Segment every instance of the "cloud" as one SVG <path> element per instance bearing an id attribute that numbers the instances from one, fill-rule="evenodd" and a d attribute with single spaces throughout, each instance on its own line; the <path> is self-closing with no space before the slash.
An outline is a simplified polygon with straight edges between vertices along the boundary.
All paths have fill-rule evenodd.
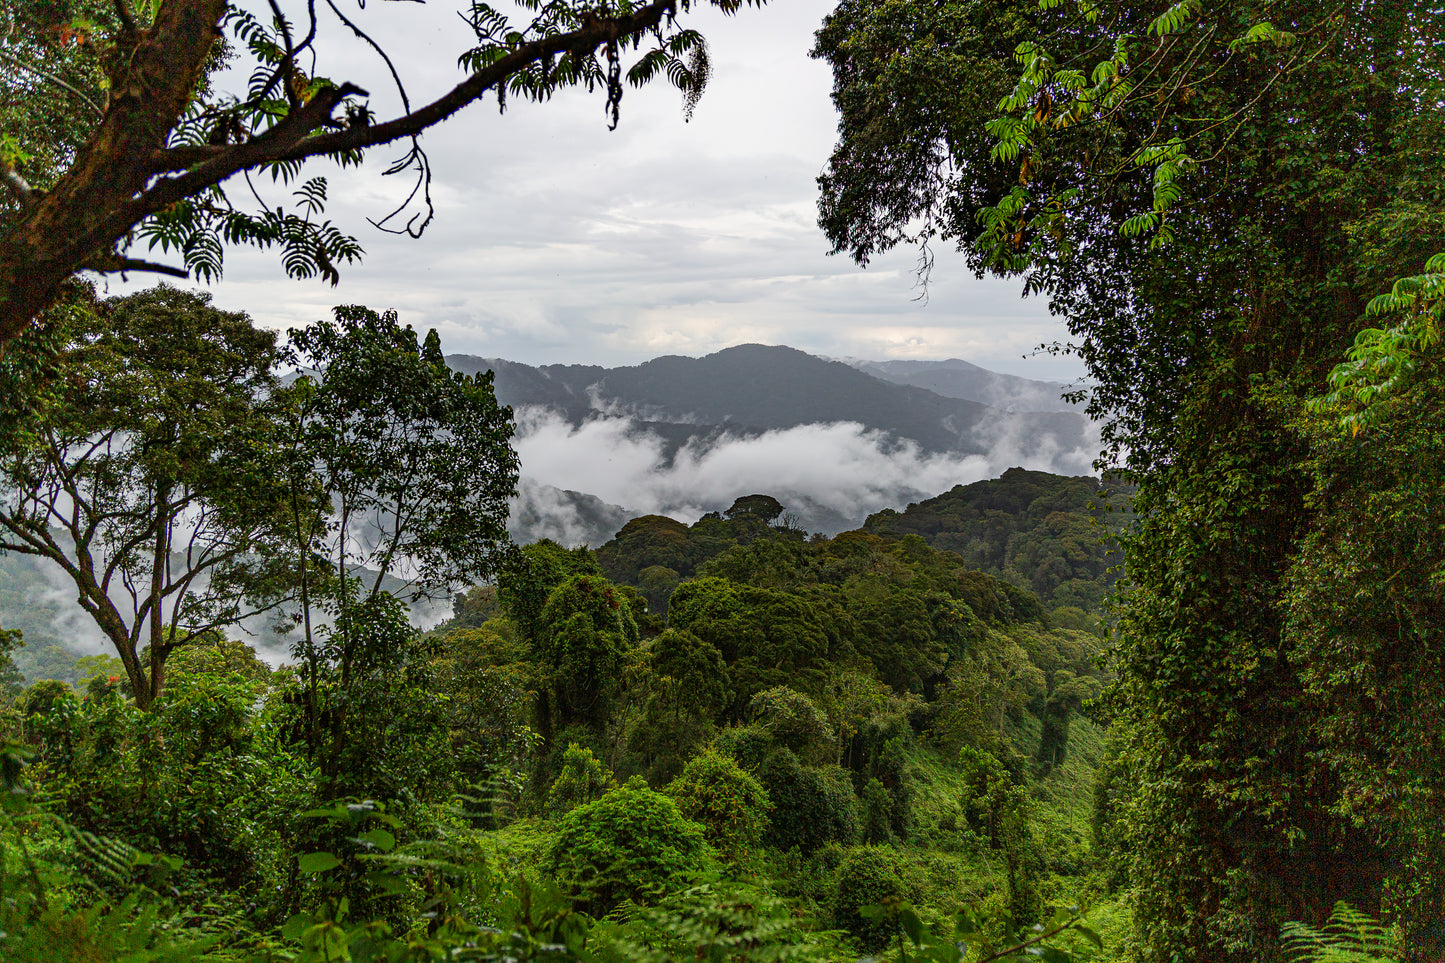
<path id="1" fill-rule="evenodd" d="M 739 496 L 756 492 L 771 494 L 805 517 L 805 527 L 835 531 L 860 524 L 869 514 L 936 495 L 957 485 L 994 477 L 1010 467 L 1018 466 L 1069 474 L 1087 474 L 1097 450 L 1096 434 L 1077 449 L 1063 450 L 1045 438 L 1024 432 L 1021 421 L 1001 415 L 982 426 L 991 447 L 985 455 L 927 454 L 911 441 L 902 441 L 852 422 L 805 425 L 753 434 L 726 433 L 710 440 L 695 439 L 669 457 L 664 440 L 627 416 L 599 415 L 577 425 L 544 408 L 521 408 L 517 413 L 518 432 L 514 440 L 520 459 L 525 503 L 535 510 L 545 503 L 542 492 L 564 490 L 584 492 L 636 514 L 664 514 L 690 523 L 708 511 L 726 508 Z M 545 536 L 567 542 L 566 534 L 586 530 L 586 524 L 572 508 L 553 497 L 550 509 L 558 513 Z M 595 529 L 574 540 L 597 542 Z"/>
<path id="2" fill-rule="evenodd" d="M 828 253 L 828 243 L 816 225 L 817 177 L 834 145 L 836 121 L 829 68 L 806 55 L 833 0 L 803 0 L 724 16 L 709 7 L 688 14 L 709 40 L 715 78 L 689 124 L 682 120 L 678 93 L 663 83 L 625 92 L 619 130 L 607 131 L 600 94 L 569 89 L 543 104 L 515 101 L 500 115 L 494 100 L 472 106 L 422 138 L 432 160 L 437 216 L 420 241 L 383 234 L 367 225 L 407 194 L 411 182 L 379 174 L 397 152 L 382 148 L 359 171 L 316 162 L 306 171 L 331 177 L 329 219 L 358 237 L 368 253 L 362 265 L 343 268 L 340 286 L 287 280 L 275 253 L 232 248 L 216 302 L 275 328 L 304 326 L 342 302 L 397 309 L 406 323 L 440 330 L 446 350 L 534 363 L 634 364 L 663 352 L 702 354 L 744 341 L 790 344 L 815 354 L 883 359 L 963 357 L 996 370 L 1047 380 L 1070 380 L 1081 370 L 1076 358 L 1022 358 L 1038 344 L 1068 337 L 1042 300 L 1022 301 L 1017 280 L 976 279 L 958 255 L 940 249 L 927 301 L 915 300 L 915 252 L 902 249 L 877 258 L 867 271 Z M 436 97 L 460 76 L 455 62 L 467 39 L 447 5 L 372 4 L 357 15 L 386 45 L 407 78 L 414 104 Z M 342 29 L 324 32 L 321 55 L 328 76 L 351 79 L 372 91 L 381 116 L 392 84 L 372 52 Z M 272 204 L 289 200 L 288 192 L 262 184 Z"/>

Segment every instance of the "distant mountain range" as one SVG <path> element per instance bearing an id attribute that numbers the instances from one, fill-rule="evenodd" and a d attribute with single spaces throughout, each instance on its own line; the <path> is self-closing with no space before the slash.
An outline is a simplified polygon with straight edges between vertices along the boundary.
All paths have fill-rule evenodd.
<path id="1" fill-rule="evenodd" d="M 934 494 L 939 488 L 995 475 L 1014 465 L 1066 474 L 1086 472 L 1096 451 L 1090 424 L 1079 409 L 1060 400 L 1064 386 L 995 373 L 963 361 L 838 361 L 820 358 L 789 347 L 745 344 L 699 358 L 664 356 L 635 366 L 535 365 L 464 355 L 447 356 L 449 366 L 469 374 L 491 369 L 498 400 L 518 411 L 521 440 L 542 411 L 576 429 L 601 421 L 624 424 L 627 440 L 650 439 L 659 457 L 638 491 L 606 485 L 611 459 L 596 458 L 594 471 L 545 482 L 528 477 L 530 449 L 523 452 L 523 491 L 513 512 L 513 536 L 524 542 L 542 536 L 597 545 L 615 535 L 614 523 L 643 513 L 671 513 L 681 518 L 727 507 L 737 495 L 766 490 L 783 500 L 805 528 L 832 533 L 859 525 L 871 511 Z M 737 490 L 705 490 L 680 482 L 664 491 L 654 476 L 750 458 L 757 476 L 737 479 Z M 819 462 L 835 461 L 839 472 L 868 473 L 867 463 L 917 461 L 920 471 L 890 471 L 876 485 L 840 485 Z M 850 449 L 829 451 L 821 427 L 845 425 L 857 428 L 830 436 Z M 811 465 L 785 465 L 789 457 L 802 458 L 806 448 Z M 554 443 L 584 445 L 580 434 Z M 785 445 L 763 445 L 786 432 Z M 949 458 L 961 466 L 948 475 Z"/>
<path id="2" fill-rule="evenodd" d="M 970 400 L 1009 412 L 1083 411 L 1084 405 L 1063 400 L 1062 394 L 1072 386 L 1022 378 L 991 371 L 959 359 L 942 361 L 891 360 L 882 362 L 850 359 L 849 364 L 859 370 L 891 383 L 921 388 L 946 397 Z"/>
<path id="3" fill-rule="evenodd" d="M 841 362 L 820 358 L 789 347 L 745 344 L 699 358 L 666 355 L 635 366 L 611 368 L 583 365 L 532 366 L 506 360 L 452 354 L 445 359 L 452 368 L 471 374 L 491 369 L 498 400 L 515 408 L 542 407 L 562 414 L 575 424 L 597 415 L 628 416 L 663 438 L 673 449 L 723 431 L 746 434 L 810 424 L 855 423 L 898 439 L 914 441 L 924 452 L 987 452 L 1003 421 L 1030 440 L 1030 447 L 1076 447 L 1087 426 L 1080 412 L 1058 400 L 1061 386 L 991 372 L 964 362 Z"/>

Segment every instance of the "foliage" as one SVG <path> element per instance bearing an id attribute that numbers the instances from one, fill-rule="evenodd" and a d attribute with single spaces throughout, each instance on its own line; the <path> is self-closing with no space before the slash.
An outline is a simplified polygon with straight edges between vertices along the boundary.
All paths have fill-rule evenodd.
<path id="1" fill-rule="evenodd" d="M 544 539 L 522 548 L 517 559 L 499 574 L 498 589 L 498 602 L 524 638 L 536 646 L 541 644 L 542 612 L 552 591 L 572 576 L 602 574 L 591 552 L 584 548 L 569 550 L 550 540 Z"/>
<path id="2" fill-rule="evenodd" d="M 683 963 L 690 960 L 713 963 L 782 963 L 825 959 L 817 935 L 800 930 L 785 902 L 766 892 L 736 884 L 707 883 L 666 897 L 655 906 L 643 908 L 615 932 L 602 931 L 596 952 L 598 960 L 643 963 Z"/>
<path id="3" fill-rule="evenodd" d="M 996 927 L 986 913 L 967 907 L 955 914 L 951 933 L 926 924 L 913 907 L 905 903 L 900 905 L 877 905 L 864 908 L 861 912 L 866 919 L 877 922 L 888 922 L 896 939 L 901 963 L 963 963 L 967 959 L 982 963 L 1018 963 L 1025 960 L 1040 959 L 1053 963 L 1067 963 L 1092 956 L 1075 957 L 1070 951 L 1050 942 L 1075 934 L 1090 942 L 1095 949 L 1102 948 L 1102 939 L 1081 922 L 1083 914 L 1075 908 L 1057 910 L 1047 925 L 1040 923 L 1025 931 L 1007 930 L 1001 940 L 994 931 Z"/>
<path id="4" fill-rule="evenodd" d="M 442 707 L 450 732 L 452 754 L 459 778 L 484 794 L 483 804 L 498 815 L 513 806 L 523 787 L 523 778 L 539 738 L 532 726 L 535 673 L 530 665 L 518 660 L 520 645 L 505 638 L 496 630 L 510 628 L 502 623 L 489 623 L 485 628 L 454 631 L 441 640 L 441 653 L 432 661 L 433 683 L 444 699 Z"/>
<path id="5" fill-rule="evenodd" d="M 1387 328 L 1365 328 L 1358 333 L 1345 361 L 1335 366 L 1329 374 L 1330 392 L 1315 403 L 1320 411 L 1343 406 L 1342 423 L 1356 434 L 1371 423 L 1379 401 L 1405 390 L 1420 369 L 1420 356 L 1431 352 L 1439 342 L 1442 317 L 1445 312 L 1445 253 L 1437 254 L 1425 263 L 1425 273 L 1398 279 L 1389 293 L 1376 296 L 1366 307 L 1367 318 L 1400 317 L 1397 323 Z"/>
<path id="6" fill-rule="evenodd" d="M 320 772 L 323 799 L 370 794 L 389 799 L 439 800 L 449 796 L 457 778 L 446 704 L 436 689 L 435 670 L 418 632 L 410 626 L 405 606 L 391 594 L 382 593 L 358 599 L 349 593 L 341 599 L 336 620 L 324 627 L 314 651 L 316 660 L 306 666 L 308 677 L 291 693 L 302 717 L 295 720 L 310 758 Z M 304 641 L 295 648 L 305 655 Z"/>
<path id="7" fill-rule="evenodd" d="M 859 830 L 856 798 L 850 781 L 843 771 L 802 767 L 791 750 L 781 747 L 769 755 L 759 770 L 758 777 L 773 805 L 766 840 L 781 851 L 796 847 L 805 855 L 830 842 L 849 844 L 855 840 Z"/>
<path id="8" fill-rule="evenodd" d="M 805 692 L 818 687 L 830 647 L 828 633 L 817 607 L 796 594 L 735 584 L 715 577 L 704 577 L 684 583 L 674 592 L 669 620 L 674 627 L 685 629 L 717 647 L 727 664 L 734 697 L 730 714 L 735 718 L 755 693 L 774 686 L 792 684 Z"/>
<path id="9" fill-rule="evenodd" d="M 749 717 L 752 725 L 768 733 L 775 742 L 810 762 L 820 762 L 830 755 L 829 750 L 834 740 L 834 733 L 827 717 L 808 696 L 786 686 L 778 686 L 755 694 L 749 704 Z"/>
<path id="10" fill-rule="evenodd" d="M 542 101 L 568 86 L 602 90 L 615 127 L 624 83 L 637 86 L 662 76 L 682 90 L 690 111 L 711 73 L 702 36 L 676 21 L 695 4 L 526 5 L 525 24 L 512 24 L 506 14 L 483 3 L 460 11 L 475 41 L 460 57 L 460 82 L 428 104 L 412 103 L 399 70 L 390 70 L 403 108 L 392 118 L 376 118 L 365 89 L 329 75 L 321 55 L 332 32 L 353 32 L 367 39 L 384 65 L 395 67 L 360 15 L 313 9 L 295 23 L 277 8 L 262 16 L 226 0 L 192 0 L 163 4 L 26 3 L 8 6 L 0 39 L 0 89 L 5 135 L 0 148 L 0 345 L 11 342 L 53 302 L 62 284 L 78 271 L 152 271 L 211 280 L 221 277 L 225 246 L 239 243 L 278 249 L 290 276 L 339 280 L 338 265 L 360 258 L 360 245 L 322 217 L 330 188 L 325 177 L 301 178 L 306 158 L 328 158 L 345 166 L 358 165 L 369 148 L 401 140 L 410 146 L 389 172 L 416 178 L 404 204 L 378 221 L 389 230 L 419 235 L 431 219 L 430 170 L 419 134 L 489 94 Z M 137 239 L 178 257 L 184 267 L 156 264 L 129 255 Z M 252 174 L 268 174 L 292 194 L 286 203 L 262 197 Z M 223 184 L 239 173 L 251 188 L 254 209 Z M 726 0 L 715 5 L 730 14 L 742 4 Z M 228 74 L 217 70 L 226 59 L 236 60 Z"/>
<path id="11" fill-rule="evenodd" d="M 623 661 L 639 642 L 638 628 L 623 592 L 601 577 L 576 574 L 552 589 L 539 617 L 538 655 L 547 672 L 548 700 L 543 709 L 546 715 L 544 736 L 570 725 L 587 725 L 600 732 L 613 710 L 613 700 L 621 693 Z"/>
<path id="12" fill-rule="evenodd" d="M 190 925 L 164 896 L 166 878 L 180 865 L 179 861 L 143 852 L 122 842 L 82 831 L 33 807 L 22 770 L 31 756 L 23 747 L 7 742 L 0 744 L 0 893 L 0 953 L 7 959 L 41 962 L 95 959 L 142 963 L 154 960 L 179 961 L 204 958 L 220 939 Z M 55 841 L 62 851 L 59 859 L 31 850 L 31 842 Z"/>
<path id="13" fill-rule="evenodd" d="M 898 926 L 896 912 L 907 896 L 905 888 L 895 869 L 889 851 L 871 846 L 855 849 L 839 867 L 833 906 L 834 918 L 838 925 L 851 933 L 863 949 L 870 951 L 881 950 L 892 938 Z M 878 906 L 884 911 L 867 920 L 861 912 L 864 908 Z"/>
<path id="14" fill-rule="evenodd" d="M 682 815 L 701 826 L 708 842 L 722 857 L 731 861 L 746 860 L 756 852 L 769 825 L 768 814 L 773 805 L 762 785 L 731 758 L 711 749 L 706 749 L 688 761 L 681 774 L 667 786 L 667 793 L 675 800 Z"/>
<path id="15" fill-rule="evenodd" d="M 731 704 L 728 670 L 720 651 L 713 645 L 684 630 L 669 628 L 650 642 L 648 692 L 640 720 L 629 736 L 629 749 L 645 761 L 653 784 L 660 784 L 678 772 L 694 749 L 709 740 L 714 731 L 713 721 Z"/>
<path id="16" fill-rule="evenodd" d="M 547 857 L 549 867 L 594 915 L 604 915 L 625 899 L 644 904 L 654 901 L 660 893 L 680 887 L 705 868 L 710 855 L 700 827 L 685 818 L 671 799 L 648 788 L 636 779 L 595 801 L 575 807 L 559 821 L 556 836 Z"/>
<path id="17" fill-rule="evenodd" d="M 328 619 L 314 629 L 314 663 L 267 672 L 245 647 L 212 634 L 193 638 L 176 655 L 166 690 L 146 714 L 103 678 L 84 701 L 60 685 L 32 689 L 36 709 L 25 732 L 38 751 L 39 798 L 98 838 L 188 858 L 169 897 L 205 932 L 224 934 L 217 952 L 276 959 L 460 957 L 479 958 L 810 959 L 852 952 L 833 926 L 839 876 L 866 827 L 927 926 L 907 954 L 944 952 L 932 931 L 962 903 L 974 906 L 997 947 L 1013 932 L 1009 906 L 1080 887 L 1090 862 L 1069 832 L 1094 751 L 1094 727 L 1076 721 L 1087 739 L 1041 782 L 1029 766 L 1053 694 L 1067 689 L 1098 648 L 1096 636 L 1025 620 L 1003 604 L 981 619 L 958 594 L 1006 600 L 1008 592 L 915 537 L 891 541 L 863 534 L 813 542 L 761 536 L 721 550 L 679 599 L 673 619 L 745 625 L 766 639 L 769 613 L 802 612 L 820 636 L 816 686 L 763 686 L 739 707 L 722 647 L 677 627 L 646 638 L 635 593 L 601 578 L 583 553 L 542 545 L 519 554 L 556 566 L 508 569 L 501 594 L 534 619 L 530 636 L 506 616 L 443 633 L 419 634 L 408 625 L 403 600 L 350 578 L 313 581 Z M 929 645 L 947 652 L 938 684 L 903 693 L 878 677 L 888 620 L 854 617 L 896 593 L 925 617 Z M 975 732 L 997 754 L 984 775 L 956 766 L 944 709 L 965 697 L 984 706 Z M 989 812 L 1013 814 L 1019 845 L 985 829 Z M 660 794 L 638 779 L 617 789 L 601 760 L 624 775 L 645 770 Z M 607 919 L 590 923 L 551 893 L 553 875 L 578 910 Z M 553 727 L 549 745 L 530 729 L 545 717 Z M 900 906 L 887 924 L 895 934 L 908 917 Z M 712 880 L 692 894 L 679 891 L 691 878 Z M 718 730 L 734 712 L 753 721 Z"/>
<path id="18" fill-rule="evenodd" d="M 11 656 L 14 651 L 24 645 L 22 633 L 18 630 L 8 630 L 0 627 L 0 702 L 7 702 L 16 698 L 24 687 L 24 678 Z"/>
<path id="19" fill-rule="evenodd" d="M 422 341 L 391 312 L 380 314 L 362 306 L 338 306 L 334 318 L 291 333 L 285 359 L 303 373 L 276 396 L 279 448 L 270 470 L 283 488 L 281 500 L 286 527 L 282 551 L 291 565 L 300 637 L 294 648 L 305 672 L 304 736 L 314 755 L 321 745 L 323 675 L 333 673 L 340 697 L 364 684 L 367 673 L 398 668 L 411 633 L 387 594 L 405 594 L 411 601 L 448 592 L 454 585 L 492 576 L 510 555 L 504 520 L 517 477 L 510 411 L 497 405 L 488 376 L 471 377 L 449 371 L 434 330 Z M 316 622 L 323 611 L 333 620 L 321 639 Z M 332 742 L 339 738 L 339 716 L 331 717 Z"/>
<path id="20" fill-rule="evenodd" d="M 607 772 L 590 750 L 573 742 L 568 744 L 563 756 L 561 772 L 550 788 L 547 799 L 548 810 L 552 815 L 560 817 L 580 805 L 598 800 L 614 788 L 611 773 Z"/>
<path id="21" fill-rule="evenodd" d="M 1322 928 L 1316 929 L 1298 922 L 1285 922 L 1282 932 L 1285 948 L 1291 959 L 1303 963 L 1392 963 L 1396 958 L 1396 943 L 1392 933 L 1365 914 L 1342 901 L 1337 903 Z"/>

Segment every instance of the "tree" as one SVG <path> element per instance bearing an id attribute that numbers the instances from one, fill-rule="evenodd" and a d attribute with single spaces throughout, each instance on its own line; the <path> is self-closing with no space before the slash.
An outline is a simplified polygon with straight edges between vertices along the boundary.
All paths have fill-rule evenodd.
<path id="1" fill-rule="evenodd" d="M 506 614 L 518 628 L 523 638 L 540 650 L 544 630 L 543 610 L 553 590 L 573 576 L 602 576 L 597 560 L 589 549 L 582 547 L 570 550 L 549 539 L 544 539 L 522 548 L 514 564 L 507 567 L 499 577 L 498 600 Z"/>
<path id="2" fill-rule="evenodd" d="M 550 592 L 541 613 L 538 653 L 547 669 L 548 696 L 541 710 L 550 717 L 544 733 L 549 737 L 570 725 L 587 725 L 600 735 L 612 717 L 614 701 L 623 688 L 622 672 L 627 654 L 639 643 L 638 629 L 623 591 L 600 576 L 583 574 L 573 575 Z"/>
<path id="3" fill-rule="evenodd" d="M 369 617 L 352 620 L 349 613 L 384 609 L 383 596 L 440 597 L 456 586 L 494 577 L 511 552 L 505 524 L 517 477 L 510 409 L 497 405 L 489 371 L 473 376 L 452 372 L 445 364 L 435 330 L 422 341 L 391 312 L 380 314 L 361 306 L 336 307 L 335 318 L 292 333 L 285 359 L 305 372 L 277 395 L 274 407 L 280 443 L 270 467 L 284 492 L 287 555 L 291 558 L 309 692 L 307 730 L 316 748 L 319 674 L 322 661 L 335 668 L 343 691 L 368 660 L 395 661 L 395 657 L 367 651 L 375 639 L 365 629 L 386 623 Z M 323 646 L 317 642 L 315 609 L 329 610 L 335 620 Z M 319 497 L 327 502 L 328 513 L 312 510 Z"/>
<path id="4" fill-rule="evenodd" d="M 677 774 L 696 747 L 707 742 L 715 731 L 715 721 L 729 703 L 728 673 L 721 652 L 713 645 L 685 630 L 669 628 L 652 640 L 648 649 L 647 691 L 641 715 L 628 737 L 628 751 L 646 761 L 649 780 L 656 784 Z"/>
<path id="5" fill-rule="evenodd" d="M 1346 727 L 1300 724 L 1340 713 L 1342 693 L 1305 681 L 1313 639 L 1287 623 L 1286 593 L 1294 566 L 1329 558 L 1299 553 L 1324 520 L 1312 440 L 1295 419 L 1353 340 L 1369 297 L 1423 262 L 1445 239 L 1445 179 L 1436 145 L 1445 133 L 1437 9 L 1416 1 L 1324 9 L 1306 3 L 1134 5 L 952 3 L 877 5 L 846 0 L 820 33 L 816 53 L 833 63 L 842 135 L 822 185 L 821 220 L 835 246 L 862 260 L 901 241 L 957 240 L 973 268 L 1021 274 L 1067 321 L 1091 380 L 1090 411 L 1107 421 L 1106 442 L 1140 482 L 1115 658 L 1120 678 L 1112 696 L 1135 791 L 1118 823 L 1128 840 L 1140 955 L 1185 960 L 1277 960 L 1282 919 L 1323 920 L 1338 897 L 1374 901 L 1401 892 L 1393 908 L 1426 947 L 1439 910 L 1409 883 L 1420 852 L 1400 856 L 1386 840 L 1401 838 L 1387 815 L 1351 813 Z M 1423 681 L 1391 663 L 1383 684 L 1400 699 Z M 1415 800 L 1438 799 L 1439 776 L 1425 770 Z M 1390 637 L 1408 634 L 1409 618 L 1392 613 Z M 1380 752 L 1395 738 L 1380 728 L 1366 734 Z M 1417 580 L 1414 589 L 1434 599 L 1439 587 Z"/>
<path id="6" fill-rule="evenodd" d="M 829 635 L 816 607 L 800 595 L 740 585 L 715 577 L 701 577 L 682 584 L 674 593 L 670 614 L 670 625 L 690 632 L 717 647 L 727 663 L 733 700 L 730 716 L 736 720 L 755 692 L 775 686 L 791 684 L 806 692 L 823 688 L 823 665 L 830 653 Z"/>
<path id="7" fill-rule="evenodd" d="M 574 807 L 559 820 L 557 833 L 547 851 L 545 865 L 594 915 L 602 916 L 626 898 L 645 905 L 661 893 L 680 888 L 689 878 L 703 871 L 713 856 L 700 827 L 683 816 L 673 799 L 649 789 L 639 776 L 596 800 Z"/>
<path id="8" fill-rule="evenodd" d="M 0 550 L 34 556 L 59 567 L 75 586 L 79 602 L 114 646 L 139 705 L 146 708 L 164 687 L 166 659 L 192 635 L 235 624 L 248 614 L 266 610 L 272 601 L 247 602 L 271 591 L 263 582 L 274 577 L 275 515 L 278 496 L 262 458 L 271 442 L 267 397 L 276 385 L 273 367 L 279 357 L 273 333 L 255 329 L 246 315 L 211 308 L 208 296 L 162 287 L 94 304 L 83 328 L 71 332 L 66 355 L 72 372 L 61 388 L 60 403 L 35 429 L 31 440 L 11 444 L 0 457 Z"/>
<path id="9" fill-rule="evenodd" d="M 7 630 L 0 627 L 0 700 L 8 702 L 16 698 L 24 688 L 25 682 L 24 677 L 11 658 L 11 653 L 25 644 L 20 630 Z"/>
<path id="10" fill-rule="evenodd" d="M 367 569 L 365 595 L 379 595 L 390 576 L 400 580 L 395 593 L 431 598 L 457 584 L 491 578 L 508 555 L 505 523 L 517 476 L 517 459 L 509 444 L 513 429 L 510 409 L 497 405 L 490 371 L 469 376 L 448 369 L 434 329 L 420 342 L 410 326 L 401 327 L 395 312 L 378 313 L 362 306 L 337 306 L 334 319 L 292 333 L 286 360 L 305 371 L 283 395 L 294 451 L 290 459 L 298 492 L 312 471 L 332 500 L 333 513 L 325 530 L 325 550 L 338 581 L 362 566 Z"/>
<path id="11" fill-rule="evenodd" d="M 300 183 L 294 210 L 266 202 L 248 211 L 226 189 L 228 179 L 258 171 L 294 183 L 308 158 L 325 157 L 353 165 L 371 148 L 400 141 L 410 146 L 391 171 L 414 175 L 421 211 L 393 213 L 401 231 L 418 235 L 431 218 L 430 170 L 416 138 L 491 92 L 542 101 L 565 86 L 603 87 L 614 127 L 625 80 L 636 86 L 664 73 L 694 103 L 710 73 L 701 36 L 676 22 L 697 0 L 545 4 L 524 2 L 534 19 L 520 28 L 486 3 L 463 6 L 462 16 L 477 39 L 460 60 L 465 79 L 431 103 L 412 105 L 396 67 L 364 27 L 364 17 L 328 4 L 337 22 L 321 21 L 315 4 L 288 18 L 278 2 L 262 17 L 229 0 L 171 0 L 161 3 L 26 2 L 11 6 L 0 26 L 0 102 L 7 102 L 0 170 L 5 199 L 0 210 L 0 347 L 13 340 L 54 300 L 62 284 L 77 271 L 151 271 L 209 279 L 219 276 L 225 244 L 246 243 L 280 248 L 288 274 L 337 280 L 337 263 L 355 261 L 362 252 L 356 242 L 320 218 L 328 189 L 323 177 Z M 403 112 L 386 119 L 374 117 L 366 91 L 346 80 L 332 80 L 317 59 L 318 41 L 332 30 L 355 32 L 370 41 L 397 81 Z M 180 255 L 185 268 L 148 262 L 130 255 L 131 245 L 140 240 Z M 213 71 L 228 57 L 251 82 L 240 92 L 216 89 Z M 710 0 L 726 12 L 738 10 L 741 0 Z M 629 48 L 641 53 L 626 70 L 621 60 Z"/>

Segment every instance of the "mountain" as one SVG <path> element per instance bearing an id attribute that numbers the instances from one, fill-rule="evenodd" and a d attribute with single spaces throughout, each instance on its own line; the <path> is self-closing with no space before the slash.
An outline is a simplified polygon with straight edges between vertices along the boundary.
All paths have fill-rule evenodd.
<path id="1" fill-rule="evenodd" d="M 547 536 L 571 544 L 600 544 L 613 536 L 620 521 L 646 513 L 690 519 L 725 506 L 747 491 L 769 491 L 781 498 L 801 527 L 830 534 L 856 527 L 871 512 L 924 497 L 951 484 L 989 477 L 1014 464 L 1070 474 L 1087 469 L 1096 451 L 1086 417 L 1049 399 L 1060 387 L 989 372 L 963 362 L 876 362 L 851 364 L 820 358 L 789 347 L 744 344 L 699 358 L 664 356 L 634 366 L 538 365 L 452 354 L 447 364 L 469 374 L 491 369 L 498 400 L 516 410 L 523 478 L 510 529 L 521 542 Z M 979 396 L 1013 399 L 1013 411 L 959 395 L 966 388 Z M 896 381 L 906 376 L 937 383 L 944 391 Z"/>
<path id="2" fill-rule="evenodd" d="M 1001 375 L 970 365 L 978 385 L 996 384 L 995 396 L 1033 399 L 1040 406 L 1005 412 L 967 396 L 900 382 L 907 372 L 896 365 L 917 366 L 921 362 L 865 362 L 857 366 L 816 357 L 789 347 L 745 344 L 699 358 L 666 355 L 635 366 L 609 369 L 584 365 L 531 366 L 515 362 L 464 355 L 447 356 L 449 366 L 470 374 L 491 369 L 498 400 L 515 408 L 542 407 L 562 414 L 575 423 L 600 415 L 631 417 L 668 441 L 670 449 L 720 430 L 743 434 L 815 424 L 852 422 L 900 441 L 911 441 L 927 452 L 986 453 L 1003 422 L 1013 435 L 1025 435 L 1031 448 L 1075 448 L 1087 428 L 1083 415 L 1059 402 L 1047 408 L 1042 400 L 1059 386 Z M 949 376 L 969 374 L 961 368 L 939 367 L 933 376 L 921 368 L 916 377 L 947 382 Z M 940 362 L 946 367 L 967 362 Z"/>
<path id="3" fill-rule="evenodd" d="M 958 358 L 942 361 L 921 361 L 903 360 L 877 361 L 855 360 L 848 362 L 859 370 L 891 383 L 925 389 L 945 397 L 969 400 L 1007 411 L 1082 411 L 1084 406 L 1064 401 L 1060 395 L 1069 388 L 1064 384 L 1027 379 L 991 371 Z"/>

